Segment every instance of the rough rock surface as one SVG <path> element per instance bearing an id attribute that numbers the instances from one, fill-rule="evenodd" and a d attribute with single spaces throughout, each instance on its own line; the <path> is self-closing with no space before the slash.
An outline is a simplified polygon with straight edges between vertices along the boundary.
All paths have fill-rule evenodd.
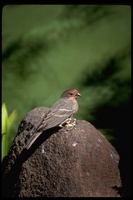
<path id="1" fill-rule="evenodd" d="M 25 140 L 22 138 L 29 138 L 28 134 L 32 133 L 34 128 L 36 129 L 43 116 L 48 110 L 47 108 L 39 108 L 29 113 L 20 124 L 18 133 L 9 152 L 8 156 L 3 160 L 3 196 L 22 197 L 120 197 L 119 190 L 121 187 L 121 180 L 118 166 L 119 164 L 119 156 L 115 149 L 101 133 L 92 125 L 88 122 L 83 120 L 81 121 L 77 121 L 75 128 L 71 130 L 67 130 L 64 128 L 55 128 L 45 131 L 31 148 L 30 150 L 26 151 L 24 147 Z"/>

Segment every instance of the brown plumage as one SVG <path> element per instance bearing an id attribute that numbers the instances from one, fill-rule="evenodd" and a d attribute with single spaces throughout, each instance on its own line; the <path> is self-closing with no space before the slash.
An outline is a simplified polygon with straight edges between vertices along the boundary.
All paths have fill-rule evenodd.
<path id="1" fill-rule="evenodd" d="M 60 125 L 64 122 L 69 118 L 73 116 L 73 114 L 77 112 L 78 110 L 78 104 L 76 100 L 77 98 L 81 96 L 77 90 L 75 89 L 71 89 L 64 91 L 60 98 L 56 102 L 50 109 L 50 110 L 45 117 L 42 122 L 34 133 L 28 141 L 25 148 L 28 149 L 29 149 L 34 142 L 40 135 L 42 132 L 46 130 Z"/>

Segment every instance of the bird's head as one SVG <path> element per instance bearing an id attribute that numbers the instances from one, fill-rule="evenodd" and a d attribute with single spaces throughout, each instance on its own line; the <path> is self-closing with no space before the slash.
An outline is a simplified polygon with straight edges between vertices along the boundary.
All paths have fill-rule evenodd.
<path id="1" fill-rule="evenodd" d="M 69 90 L 65 90 L 61 96 L 62 97 L 67 97 L 65 98 L 74 97 L 75 99 L 80 97 L 81 96 L 79 92 L 75 89 L 67 89 Z"/>

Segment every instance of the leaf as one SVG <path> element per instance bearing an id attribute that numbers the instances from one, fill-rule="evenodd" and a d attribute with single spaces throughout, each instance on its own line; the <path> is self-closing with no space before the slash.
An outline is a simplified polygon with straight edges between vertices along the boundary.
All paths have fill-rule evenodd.
<path id="1" fill-rule="evenodd" d="M 10 131 L 11 127 L 15 120 L 17 115 L 16 111 L 14 111 L 10 114 L 9 118 L 8 116 L 7 107 L 6 109 L 6 105 L 4 102 L 2 105 L 2 158 L 3 160 L 4 156 L 6 156 L 8 152 L 8 135 Z"/>
<path id="2" fill-rule="evenodd" d="M 2 105 L 2 160 L 7 153 L 8 147 L 8 138 L 7 134 L 8 128 L 8 114 L 7 110 L 6 105 L 4 102 Z"/>
<path id="3" fill-rule="evenodd" d="M 10 115 L 8 118 L 8 132 L 9 134 L 9 130 L 11 129 L 11 127 L 15 120 L 17 116 L 17 112 L 14 110 Z"/>
<path id="4" fill-rule="evenodd" d="M 8 126 L 7 128 L 8 124 L 7 122 L 8 120 L 8 114 L 7 109 L 5 103 L 3 103 L 2 106 L 2 135 L 7 133 L 7 132 Z"/>
<path id="5" fill-rule="evenodd" d="M 3 134 L 2 139 L 2 158 L 3 160 L 4 156 L 6 156 L 8 152 L 8 136 L 5 132 L 5 134 Z"/>

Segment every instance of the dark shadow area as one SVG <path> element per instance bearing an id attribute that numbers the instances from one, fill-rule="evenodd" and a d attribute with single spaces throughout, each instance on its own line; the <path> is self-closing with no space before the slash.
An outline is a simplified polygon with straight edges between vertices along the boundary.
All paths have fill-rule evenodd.
<path id="1" fill-rule="evenodd" d="M 115 57 L 110 58 L 107 62 L 103 62 L 102 65 L 98 71 L 98 67 L 90 74 L 88 73 L 82 83 L 84 88 L 94 87 L 94 92 L 100 85 L 101 92 L 102 94 L 102 89 L 107 88 L 112 92 L 112 95 L 107 98 L 101 97 L 98 103 L 94 105 L 94 109 L 91 110 L 91 115 L 95 117 L 91 119 L 91 123 L 98 129 L 105 130 L 105 136 L 111 134 L 114 138 L 114 140 L 110 141 L 116 149 L 120 156 L 120 160 L 119 165 L 121 175 L 122 183 L 122 190 L 123 196 L 127 197 L 131 197 L 131 80 L 122 76 L 117 76 L 121 71 L 121 67 L 129 53 L 125 51 L 125 55 L 121 52 Z M 90 111 L 87 107 L 86 112 L 90 113 Z M 90 121 L 89 116 L 86 120 Z M 109 129 L 112 132 L 108 132 Z M 100 89 L 99 92 L 100 94 Z"/>
<path id="2" fill-rule="evenodd" d="M 122 182 L 122 190 L 123 196 L 128 197 L 132 196 L 131 195 L 131 102 L 125 102 L 127 103 L 115 108 L 108 105 L 108 106 L 99 107 L 97 110 L 96 114 L 95 112 L 94 114 L 97 120 L 92 123 L 97 127 L 104 129 L 109 128 L 113 129 L 113 135 L 114 135 L 116 139 L 111 142 L 112 144 L 116 149 L 120 156 L 119 168 L 120 170 Z"/>

